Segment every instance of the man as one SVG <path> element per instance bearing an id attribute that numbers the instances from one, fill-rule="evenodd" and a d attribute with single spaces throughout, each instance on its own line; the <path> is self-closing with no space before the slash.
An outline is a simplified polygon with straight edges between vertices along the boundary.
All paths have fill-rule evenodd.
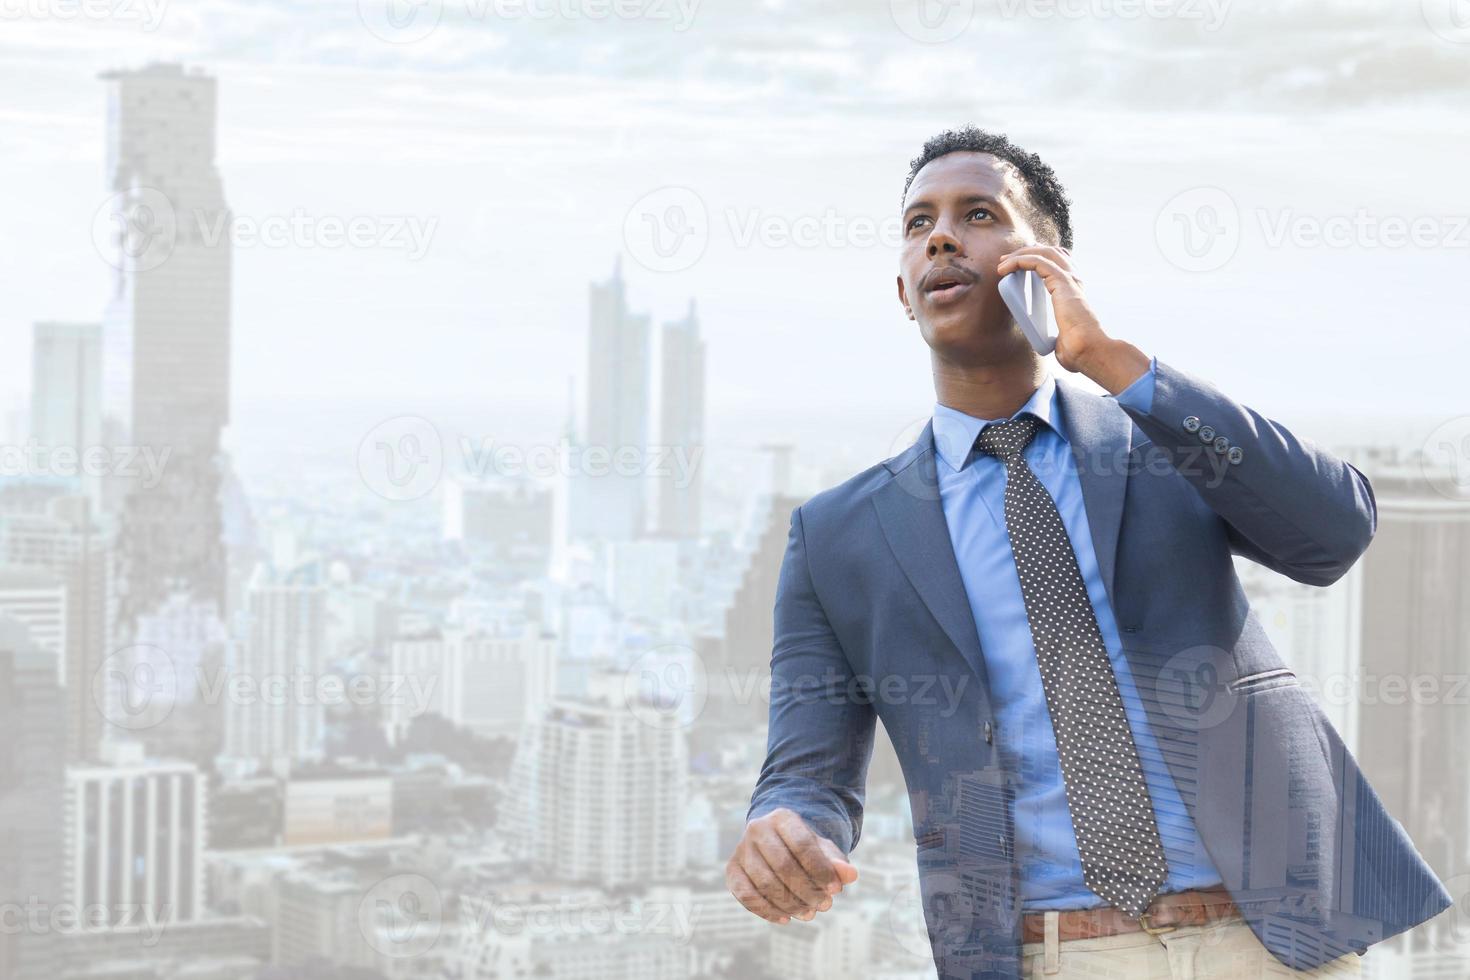
<path id="1" fill-rule="evenodd" d="M 1050 167 L 1002 137 L 968 128 L 934 137 L 912 163 L 903 201 L 898 299 L 930 348 L 936 399 L 932 418 L 910 448 L 794 509 L 776 598 L 768 753 L 726 881 L 747 909 L 775 923 L 813 919 L 858 875 L 849 857 L 861 832 L 866 773 L 878 717 L 894 743 L 910 793 L 925 918 L 940 977 L 1076 977 L 1357 976 L 1363 950 L 1446 909 L 1451 898 L 1365 780 L 1333 727 L 1268 641 L 1235 576 L 1231 555 L 1243 555 L 1299 582 L 1328 587 L 1358 560 L 1376 531 L 1376 500 L 1364 474 L 1198 378 L 1104 331 L 1071 258 L 1070 203 Z M 1103 397 L 1047 370 L 996 294 L 999 278 L 1028 269 L 1044 279 L 1057 325 L 1056 362 L 1107 390 Z"/>

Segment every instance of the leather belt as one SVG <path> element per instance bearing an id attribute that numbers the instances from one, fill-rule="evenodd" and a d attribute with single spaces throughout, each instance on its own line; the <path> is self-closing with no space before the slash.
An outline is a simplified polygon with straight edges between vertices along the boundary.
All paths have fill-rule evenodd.
<path id="1" fill-rule="evenodd" d="M 1154 934 L 1172 927 L 1204 924 L 1239 914 L 1239 910 L 1224 887 L 1218 887 L 1158 895 L 1138 920 L 1110 905 L 1089 909 L 1060 911 L 1058 915 L 1059 940 L 1090 938 L 1142 931 Z M 1043 942 L 1045 938 L 1045 911 L 1032 911 L 1022 915 L 1022 942 Z"/>

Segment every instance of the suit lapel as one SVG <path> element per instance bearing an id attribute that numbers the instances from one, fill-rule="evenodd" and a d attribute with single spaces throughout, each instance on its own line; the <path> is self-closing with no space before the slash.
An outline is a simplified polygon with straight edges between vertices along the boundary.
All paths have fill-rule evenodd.
<path id="1" fill-rule="evenodd" d="M 964 657 L 988 692 L 988 679 L 977 630 L 955 556 L 940 498 L 931 418 L 913 445 L 883 465 L 894 475 L 872 497 L 884 535 L 898 563 L 948 637 Z M 1113 403 L 1058 375 L 1058 410 L 1074 457 L 1090 531 L 1100 570 L 1109 596 L 1113 596 L 1116 557 L 1132 444 L 1133 422 Z"/>
<path id="2" fill-rule="evenodd" d="M 938 489 L 932 418 L 925 426 L 916 443 L 893 460 L 884 462 L 894 476 L 874 493 L 873 500 L 884 535 L 897 562 L 939 624 L 978 676 L 983 690 L 988 691 L 988 681 L 976 626 L 960 575 Z"/>
<path id="3" fill-rule="evenodd" d="M 1134 428 L 1131 418 L 1112 401 L 1095 394 L 1062 377 L 1057 377 L 1058 407 L 1075 462 L 1091 536 L 1101 575 L 1110 599 L 1115 596 L 1114 583 L 1117 550 L 1130 462 L 1129 455 L 1134 446 L 1132 438 Z M 1139 445 L 1148 442 L 1140 433 Z"/>

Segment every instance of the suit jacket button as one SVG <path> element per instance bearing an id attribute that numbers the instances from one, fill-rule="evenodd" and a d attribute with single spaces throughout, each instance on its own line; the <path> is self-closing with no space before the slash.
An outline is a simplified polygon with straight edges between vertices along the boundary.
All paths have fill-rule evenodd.
<path id="1" fill-rule="evenodd" d="M 1214 428 L 1208 425 L 1205 425 L 1199 428 L 1198 433 L 1200 441 L 1207 444 L 1212 442 L 1216 435 Z"/>
<path id="2" fill-rule="evenodd" d="M 1238 446 L 1233 446 L 1228 449 L 1227 458 L 1230 464 L 1239 464 L 1243 458 L 1243 450 Z"/>
<path id="3" fill-rule="evenodd" d="M 984 737 L 987 744 L 991 744 L 993 741 L 993 730 L 992 723 L 987 720 L 984 724 Z"/>
<path id="4" fill-rule="evenodd" d="M 1223 436 L 1217 436 L 1213 442 L 1213 447 L 1216 452 L 1220 454 L 1225 454 L 1230 447 L 1229 440 Z"/>
<path id="5" fill-rule="evenodd" d="M 1197 431 L 1202 423 L 1198 417 L 1192 415 L 1185 418 L 1183 422 L 1183 426 L 1185 430 L 1192 433 Z"/>

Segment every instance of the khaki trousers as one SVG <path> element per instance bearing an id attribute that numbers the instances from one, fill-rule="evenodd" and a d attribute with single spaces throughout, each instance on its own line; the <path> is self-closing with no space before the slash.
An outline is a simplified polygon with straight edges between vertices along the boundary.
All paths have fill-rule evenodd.
<path id="1" fill-rule="evenodd" d="M 1143 931 L 1102 937 L 1057 941 L 1056 911 L 1046 913 L 1046 941 L 1022 944 L 1023 976 L 1029 980 L 1075 980 L 1080 977 L 1101 980 L 1252 980 L 1259 978 L 1355 978 L 1361 976 L 1360 957 L 1353 952 L 1310 971 L 1294 971 L 1280 962 L 1264 947 L 1238 913 L 1207 924 L 1164 927 L 1155 936 Z"/>

